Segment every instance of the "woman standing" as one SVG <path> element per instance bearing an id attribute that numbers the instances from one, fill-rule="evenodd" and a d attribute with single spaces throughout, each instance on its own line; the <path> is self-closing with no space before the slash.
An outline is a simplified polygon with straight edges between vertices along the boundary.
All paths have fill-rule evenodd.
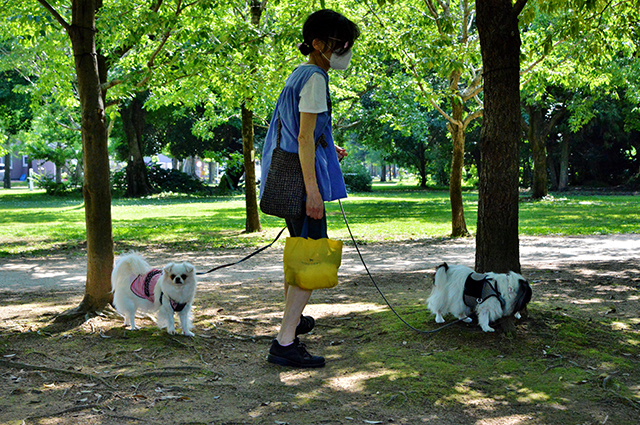
<path id="1" fill-rule="evenodd" d="M 291 237 L 301 236 L 303 225 L 307 223 L 308 237 L 313 239 L 328 238 L 324 202 L 346 197 L 346 190 L 339 162 L 346 154 L 346 150 L 334 145 L 331 121 L 331 103 L 328 86 L 328 69 L 347 69 L 351 58 L 353 44 L 360 34 L 357 25 L 339 13 L 325 9 L 310 14 L 303 27 L 303 43 L 299 45 L 300 53 L 310 56 L 308 61 L 296 68 L 288 78 L 278 100 L 264 145 L 262 160 L 261 193 L 266 182 L 272 154 L 279 135 L 281 149 L 299 154 L 306 192 L 304 214 L 298 218 L 285 220 Z M 323 357 L 310 355 L 297 336 L 311 331 L 316 323 L 313 318 L 302 313 L 310 298 L 312 291 L 284 283 L 285 307 L 281 327 L 277 337 L 272 342 L 267 360 L 274 364 L 304 368 L 311 367 L 322 367 L 326 364 Z"/>

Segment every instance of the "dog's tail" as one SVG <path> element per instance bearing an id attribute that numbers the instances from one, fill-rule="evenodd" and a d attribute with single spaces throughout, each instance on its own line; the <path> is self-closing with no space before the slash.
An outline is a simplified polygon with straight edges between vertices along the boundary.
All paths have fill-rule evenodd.
<path id="1" fill-rule="evenodd" d="M 440 265 L 436 267 L 436 272 L 434 281 L 434 285 L 437 287 L 442 287 L 444 283 L 445 283 L 447 279 L 446 274 L 449 268 L 448 264 L 445 262 Z"/>
<path id="2" fill-rule="evenodd" d="M 140 254 L 134 253 L 132 252 L 120 257 L 116 262 L 112 275 L 111 281 L 112 287 L 112 291 L 115 291 L 117 282 L 126 280 L 130 277 L 145 274 L 151 267 Z"/>

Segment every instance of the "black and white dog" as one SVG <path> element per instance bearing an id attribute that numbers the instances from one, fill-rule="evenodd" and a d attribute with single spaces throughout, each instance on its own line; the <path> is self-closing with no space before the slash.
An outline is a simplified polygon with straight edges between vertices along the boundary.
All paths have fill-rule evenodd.
<path id="1" fill-rule="evenodd" d="M 504 273 L 492 273 L 480 274 L 468 267 L 460 265 L 448 265 L 444 263 L 436 268 L 434 287 L 427 301 L 428 309 L 436 315 L 436 323 L 444 323 L 443 315 L 449 313 L 466 322 L 472 322 L 468 315 L 475 313 L 482 330 L 486 332 L 494 332 L 489 323 L 513 313 L 518 320 L 521 316 L 519 312 L 525 308 L 532 296 L 532 290 L 528 282 L 520 275 L 514 272 Z"/>

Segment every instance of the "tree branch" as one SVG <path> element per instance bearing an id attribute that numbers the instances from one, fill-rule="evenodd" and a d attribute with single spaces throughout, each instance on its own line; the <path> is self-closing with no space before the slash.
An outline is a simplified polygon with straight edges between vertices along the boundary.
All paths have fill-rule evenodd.
<path id="1" fill-rule="evenodd" d="M 468 115 L 465 119 L 463 123 L 463 129 L 466 129 L 471 122 L 475 119 L 483 116 L 483 109 L 479 109 Z"/>
<path id="2" fill-rule="evenodd" d="M 61 15 L 45 0 L 37 0 L 60 24 L 66 31 L 69 31 L 70 27 L 71 27 Z"/>
<path id="3" fill-rule="evenodd" d="M 439 107 L 439 106 L 434 100 L 430 99 L 431 104 L 433 105 L 436 110 L 452 124 L 458 126 L 462 126 L 463 123 L 459 121 L 454 119 L 443 110 Z"/>

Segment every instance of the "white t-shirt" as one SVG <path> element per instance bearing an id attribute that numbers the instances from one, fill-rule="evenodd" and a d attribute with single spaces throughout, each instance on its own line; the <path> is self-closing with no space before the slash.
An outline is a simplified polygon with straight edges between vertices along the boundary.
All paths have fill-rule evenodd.
<path id="1" fill-rule="evenodd" d="M 302 89 L 300 94 L 299 111 L 302 112 L 319 114 L 328 111 L 326 95 L 326 79 L 319 73 L 314 73 L 305 84 Z"/>

